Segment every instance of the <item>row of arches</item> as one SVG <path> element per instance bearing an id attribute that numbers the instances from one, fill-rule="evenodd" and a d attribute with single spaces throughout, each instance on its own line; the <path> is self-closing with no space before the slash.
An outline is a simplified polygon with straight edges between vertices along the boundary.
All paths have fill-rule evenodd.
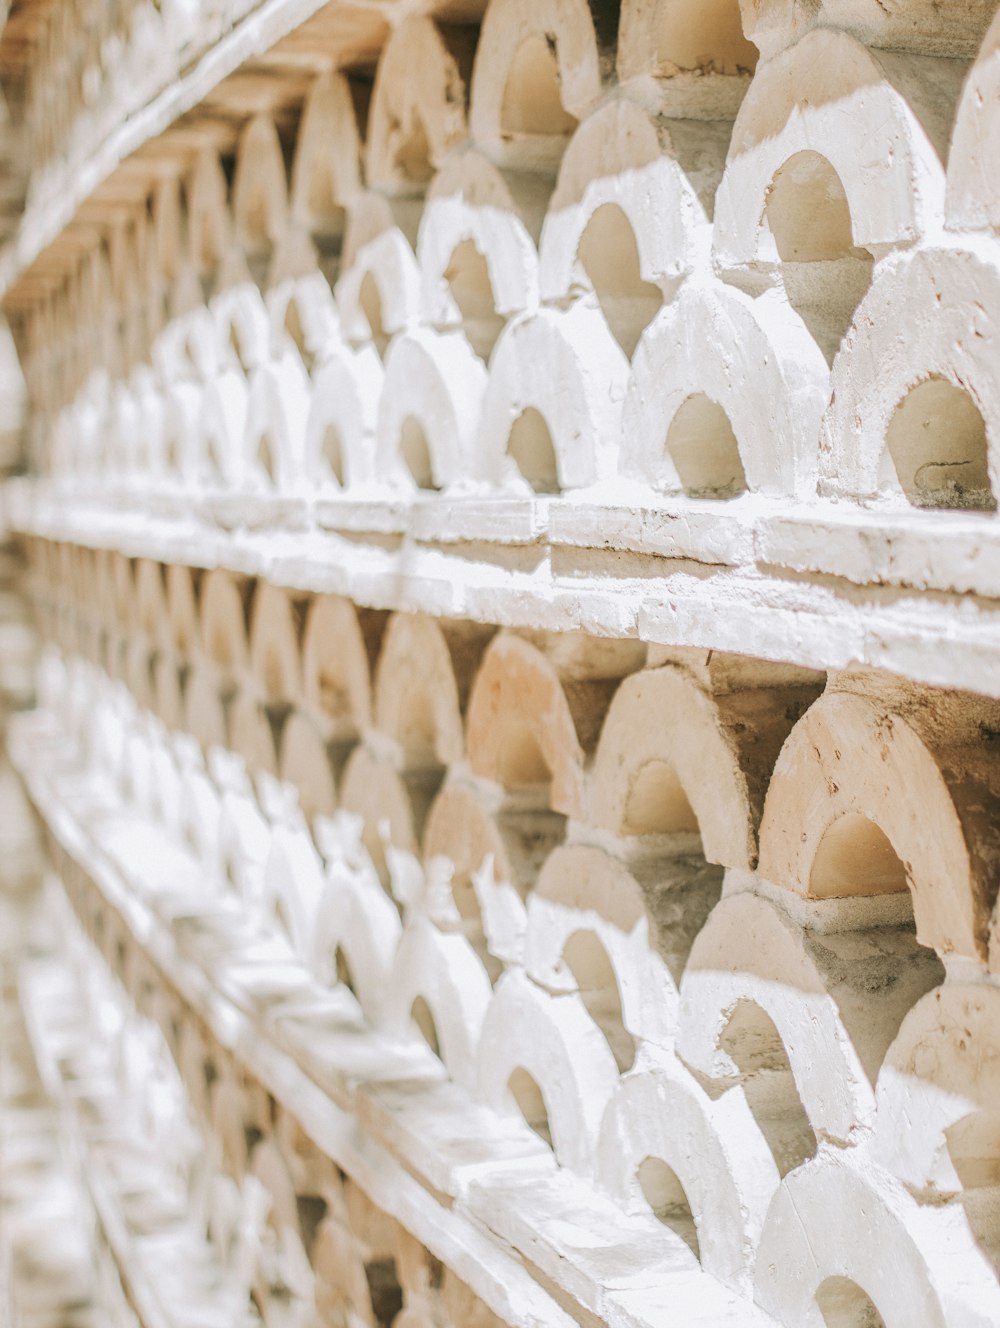
<path id="1" fill-rule="evenodd" d="M 827 1185 L 883 1212 L 889 1242 L 913 1240 L 921 1224 L 896 1182 L 863 1180 L 818 1147 L 821 1139 L 856 1148 L 879 1134 L 873 1092 L 904 1111 L 913 1091 L 879 1075 L 879 1065 L 907 1010 L 927 991 L 932 1002 L 941 1000 L 940 968 L 899 928 L 899 907 L 880 912 L 870 897 L 852 918 L 844 903 L 806 927 L 790 914 L 784 891 L 773 902 L 732 882 L 698 933 L 681 981 L 676 1047 L 681 1059 L 655 1054 L 658 1040 L 673 1049 L 673 1036 L 656 1031 L 655 1006 L 662 1003 L 670 980 L 663 974 L 645 987 L 635 958 L 649 951 L 640 934 L 631 958 L 622 947 L 636 918 L 650 913 L 648 885 L 636 897 L 638 913 L 624 911 L 626 870 L 616 883 L 599 870 L 592 904 L 587 904 L 588 859 L 607 857 L 606 850 L 576 844 L 551 854 L 529 902 L 522 965 L 510 966 L 475 1015 L 466 981 L 438 937 L 445 935 L 433 917 L 420 921 L 413 893 L 404 896 L 407 909 L 394 967 L 376 985 L 390 993 L 388 1023 L 403 1031 L 408 1013 L 457 1082 L 462 1083 L 460 1039 L 478 1024 L 481 1055 L 477 1089 L 498 1112 L 516 1108 L 537 1132 L 550 1139 L 562 1166 L 588 1174 L 602 1166 L 614 1194 L 622 1183 L 689 1249 L 695 1243 L 704 1267 L 725 1282 L 747 1289 L 748 1266 L 733 1254 L 749 1240 L 745 1225 L 795 1204 L 798 1186 Z M 891 1304 L 854 1249 L 833 1259 L 831 1277 L 856 1281 L 891 1318 Z M 688 1112 L 699 1142 L 677 1129 L 652 1143 L 643 1133 L 649 1121 L 675 1120 Z M 741 1202 L 718 1216 L 720 1159 Z M 821 1309 L 852 1290 L 824 1283 L 822 1259 L 814 1290 Z M 724 1089 L 721 1118 L 685 1064 Z M 797 1322 L 786 1306 L 787 1288 L 768 1291 L 758 1272 L 757 1299 L 772 1295 L 782 1321 Z M 707 1187 L 690 1168 L 711 1147 L 717 1182 Z M 881 965 L 879 977 L 855 990 L 856 1023 L 850 1014 L 852 987 L 873 962 Z M 677 882 L 671 882 L 669 925 L 677 930 Z M 904 1063 L 906 1040 L 888 1051 L 887 1063 Z M 385 914 L 369 927 L 369 936 L 386 936 Z M 730 1225 L 736 1208 L 745 1215 L 738 1232 Z M 417 954 L 421 944 L 433 946 L 422 966 Z M 831 1065 L 828 1078 L 815 1078 L 820 1065 Z M 370 996 L 355 987 L 367 1014 Z M 866 1199 L 856 1185 L 876 1185 Z M 562 877 L 563 903 L 552 878 Z M 847 1217 L 840 1240 L 849 1244 Z M 885 1037 L 880 1053 L 870 1045 Z"/>
<path id="2" fill-rule="evenodd" d="M 290 1104 L 278 1101 L 181 997 L 132 935 L 127 920 L 103 898 L 77 862 L 59 853 L 64 886 L 73 906 L 61 951 L 72 997 L 63 999 L 63 1010 L 74 1009 L 73 1029 L 61 1026 L 59 1009 L 39 1009 L 38 1026 L 64 1046 L 80 1044 L 98 1028 L 107 1064 L 101 1105 L 114 1106 L 113 1119 L 94 1121 L 110 1135 L 147 1121 L 146 1133 L 130 1142 L 135 1156 L 153 1148 L 164 1174 L 163 1186 L 186 1187 L 185 1250 L 186 1288 L 171 1286 L 183 1269 L 159 1265 L 157 1242 L 146 1240 L 141 1263 L 121 1269 L 132 1281 L 140 1280 L 171 1315 L 178 1312 L 214 1270 L 219 1312 L 269 1326 L 350 1320 L 369 1328 L 464 1324 L 492 1328 L 501 1323 L 450 1268 L 446 1268 L 322 1152 L 304 1130 Z M 124 1233 L 130 1229 L 128 1164 L 122 1164 L 122 1196 L 106 1193 Z"/>
<path id="3" fill-rule="evenodd" d="M 815 28 L 763 64 L 731 130 L 724 120 L 660 120 L 629 97 L 595 98 L 548 175 L 511 170 L 476 137 L 463 141 L 461 40 L 426 16 L 401 26 L 386 45 L 363 149 L 351 85 L 341 73 L 322 76 L 305 104 L 289 171 L 289 148 L 265 114 L 247 123 L 227 181 L 225 163 L 205 151 L 182 180 L 167 176 L 137 215 L 87 254 L 73 279 L 21 323 L 21 340 L 41 447 L 56 471 L 110 474 L 166 485 L 308 493 L 389 482 L 410 491 L 473 483 L 531 493 L 585 487 L 620 473 L 660 491 L 726 498 L 745 490 L 786 496 L 903 497 L 916 505 L 993 509 L 991 341 L 974 333 L 975 311 L 996 282 L 992 250 L 939 245 L 946 190 L 939 108 L 846 32 Z M 401 124 L 415 123 L 428 157 L 411 192 L 394 177 Z M 859 136 L 882 143 L 879 172 L 861 170 L 859 150 L 830 125 L 847 97 Z M 925 319 L 938 335 L 888 356 L 881 342 Z M 818 67 L 834 70 L 843 84 L 801 109 Z M 485 24 L 521 40 L 502 5 L 493 5 Z M 590 15 L 564 15 L 564 48 Z"/>
<path id="4" fill-rule="evenodd" d="M 207 573 L 42 541 L 32 541 L 39 611 L 50 634 L 129 682 L 139 703 L 157 709 L 168 726 L 193 731 L 206 746 L 237 746 L 254 771 L 281 773 L 282 727 L 295 719 L 295 738 L 314 747 L 315 808 L 332 812 L 355 759 L 365 788 L 373 767 L 402 783 L 399 799 L 436 797 L 449 770 L 464 771 L 515 805 L 598 827 L 619 839 L 627 857 L 674 842 L 681 851 L 697 846 L 713 864 L 760 874 L 815 899 L 883 895 L 912 888 L 923 938 L 939 952 L 985 957 L 995 891 L 988 868 L 995 778 L 983 733 L 990 728 L 993 702 L 956 693 L 936 692 L 933 708 L 906 684 L 883 685 L 862 675 L 838 675 L 821 696 L 822 678 L 806 671 L 737 660 L 731 677 L 718 662 L 698 668 L 668 653 L 645 669 L 646 648 L 634 641 L 601 642 L 579 634 L 517 634 L 483 625 L 358 610 L 347 600 L 287 590 L 222 570 Z M 933 855 L 922 844 L 928 805 L 936 809 Z M 903 865 L 899 869 L 865 821 L 873 821 Z"/>

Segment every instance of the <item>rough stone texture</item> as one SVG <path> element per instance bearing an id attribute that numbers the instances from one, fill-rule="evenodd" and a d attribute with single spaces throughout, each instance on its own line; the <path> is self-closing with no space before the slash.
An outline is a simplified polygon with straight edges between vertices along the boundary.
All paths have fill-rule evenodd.
<path id="1" fill-rule="evenodd" d="M 478 0 L 56 5 L 21 0 L 2 15 L 0 290 L 12 337 L 0 344 L 0 711 L 10 766 L 1 764 L 0 1315 L 25 1326 L 391 1328 L 984 1327 L 1000 1323 L 1000 572 L 1000 198 L 994 169 L 1000 36 L 994 1 L 920 0 Z"/>

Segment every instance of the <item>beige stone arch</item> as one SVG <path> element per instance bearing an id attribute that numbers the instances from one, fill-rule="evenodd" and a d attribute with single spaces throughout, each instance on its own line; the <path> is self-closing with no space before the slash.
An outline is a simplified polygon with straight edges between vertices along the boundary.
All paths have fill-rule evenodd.
<path id="1" fill-rule="evenodd" d="M 249 667 L 259 694 L 267 704 L 288 706 L 296 704 L 302 698 L 302 638 L 309 601 L 307 597 L 266 581 L 260 581 L 254 596 L 249 629 Z"/>
<path id="2" fill-rule="evenodd" d="M 421 194 L 448 151 L 466 137 L 467 89 L 475 46 L 476 30 L 465 27 L 437 25 L 428 15 L 413 15 L 396 27 L 383 49 L 377 68 L 368 119 L 365 155 L 366 177 L 369 187 L 391 194 Z"/>
<path id="3" fill-rule="evenodd" d="M 233 244 L 233 220 L 229 205 L 227 182 L 218 155 L 212 148 L 205 147 L 198 154 L 186 182 L 187 220 L 187 241 L 193 270 L 205 281 L 213 278 Z"/>
<path id="4" fill-rule="evenodd" d="M 491 0 L 484 17 L 472 80 L 469 128 L 476 146 L 501 165 L 550 169 L 556 166 L 572 130 L 600 98 L 602 90 L 598 37 L 591 12 L 584 0 Z"/>
<path id="5" fill-rule="evenodd" d="M 756 299 L 721 283 L 690 280 L 647 327 L 636 350 L 622 416 L 620 471 L 658 490 L 698 497 L 726 498 L 742 492 L 808 497 L 815 493 L 821 420 L 829 398 L 829 371 L 818 346 L 786 304 Z"/>
<path id="6" fill-rule="evenodd" d="M 314 241 L 331 242 L 342 236 L 344 221 L 343 210 L 348 202 L 361 192 L 361 144 L 355 107 L 348 78 L 338 71 L 329 70 L 317 78 L 304 104 L 297 139 L 292 171 L 290 208 L 293 221 L 307 230 Z"/>
<path id="7" fill-rule="evenodd" d="M 426 615 L 395 614 L 389 619 L 380 650 L 374 685 L 374 715 L 376 728 L 396 743 L 405 770 L 447 766 L 461 761 L 465 750 L 458 684 L 447 638 L 439 623 Z"/>
<path id="8" fill-rule="evenodd" d="M 796 717 L 813 695 L 799 688 L 754 688 L 713 697 L 684 670 L 668 665 L 635 673 L 621 683 L 607 713 L 588 780 L 588 808 L 591 821 L 621 836 L 648 834 L 699 834 L 706 859 L 728 867 L 753 868 L 757 858 L 757 829 L 774 760 Z"/>
<path id="9" fill-rule="evenodd" d="M 302 650 L 303 690 L 304 703 L 310 714 L 333 742 L 353 744 L 372 723 L 372 693 L 370 657 L 357 608 L 346 598 L 333 595 L 317 595 L 312 598 L 305 621 Z"/>
<path id="10" fill-rule="evenodd" d="M 274 122 L 268 115 L 260 114 L 253 117 L 242 131 L 237 148 L 237 161 L 233 185 L 232 202 L 235 236 L 252 271 L 264 272 L 275 248 L 282 239 L 288 224 L 288 178 L 283 151 Z"/>
<path id="11" fill-rule="evenodd" d="M 228 740 L 227 746 L 242 759 L 251 775 L 255 776 L 263 771 L 271 775 L 277 775 L 278 762 L 274 732 L 267 713 L 261 703 L 255 687 L 243 686 L 229 707 L 227 717 Z"/>
<path id="12" fill-rule="evenodd" d="M 279 768 L 281 778 L 297 790 L 300 808 L 311 826 L 316 816 L 333 817 L 337 807 L 336 778 L 334 761 L 329 744 L 320 730 L 307 714 L 295 711 L 287 720 L 282 729 L 280 745 Z"/>
<path id="13" fill-rule="evenodd" d="M 732 120 L 749 85 L 760 53 L 744 31 L 740 0 L 623 0 L 617 44 L 617 72 L 620 83 L 639 79 L 667 115 L 718 120 Z"/>
<path id="14" fill-rule="evenodd" d="M 249 665 L 248 623 L 254 583 L 246 578 L 218 567 L 205 574 L 200 590 L 199 601 L 200 641 L 203 654 L 222 674 L 241 679 L 247 672 Z"/>
<path id="15" fill-rule="evenodd" d="M 375 472 L 380 479 L 389 477 L 402 486 L 424 489 L 444 488 L 458 481 L 482 478 L 481 456 L 477 455 L 480 416 L 488 372 L 461 332 L 436 333 L 423 327 L 402 332 L 393 342 L 386 359 L 384 383 L 377 416 Z"/>
<path id="16" fill-rule="evenodd" d="M 509 792 L 547 786 L 550 808 L 566 815 L 581 815 L 584 802 L 584 754 L 558 673 L 540 650 L 517 636 L 501 632 L 487 648 L 471 691 L 466 722 L 466 748 L 473 773 L 495 782 Z"/>
<path id="17" fill-rule="evenodd" d="M 180 563 L 167 563 L 165 570 L 165 581 L 170 647 L 181 661 L 188 661 L 201 649 L 201 639 L 199 597 L 201 573 Z"/>
<path id="18" fill-rule="evenodd" d="M 949 750 L 945 742 L 909 722 L 915 718 L 861 695 L 827 691 L 798 721 L 781 750 L 769 787 L 761 821 L 759 871 L 763 877 L 809 898 L 852 896 L 911 890 L 919 940 L 942 955 L 985 956 L 989 917 L 997 891 L 991 864 L 994 860 L 995 797 L 960 745 Z"/>
<path id="19" fill-rule="evenodd" d="M 777 173 L 795 155 L 809 152 L 829 162 L 844 191 L 852 244 L 876 253 L 923 238 L 941 223 L 944 191 L 943 158 L 947 151 L 947 127 L 930 102 L 922 106 L 920 89 L 896 87 L 892 60 L 870 51 L 846 33 L 819 28 L 760 66 L 736 119 L 725 171 L 717 194 L 713 241 L 714 259 L 725 269 L 783 257 L 781 223 L 801 228 L 810 245 L 810 257 L 838 257 L 840 252 L 825 254 L 826 231 L 813 222 L 816 204 L 805 182 L 787 218 L 774 217 L 768 207 Z M 837 212 L 828 206 L 823 215 L 832 226 Z M 817 188 L 827 188 L 817 177 Z"/>

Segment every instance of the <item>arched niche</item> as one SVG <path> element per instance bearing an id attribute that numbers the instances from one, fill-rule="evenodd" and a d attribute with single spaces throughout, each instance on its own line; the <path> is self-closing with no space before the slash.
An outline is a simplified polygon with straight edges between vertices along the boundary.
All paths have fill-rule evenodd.
<path id="1" fill-rule="evenodd" d="M 417 258 L 421 281 L 421 313 L 423 321 L 442 328 L 462 325 L 478 354 L 493 347 L 500 322 L 538 304 L 537 242 L 548 195 L 546 184 L 534 177 L 502 171 L 482 153 L 467 146 L 450 152 L 428 189 L 417 240 Z"/>
<path id="2" fill-rule="evenodd" d="M 817 27 L 765 62 L 757 72 L 737 115 L 725 170 L 717 195 L 713 242 L 714 258 L 723 270 L 799 261 L 805 254 L 828 259 L 846 257 L 848 219 L 850 246 L 877 256 L 889 246 L 905 246 L 930 233 L 941 216 L 944 194 L 943 158 L 947 135 L 937 109 L 926 94 L 907 85 L 905 96 L 894 83 L 895 66 L 843 31 Z M 813 228 L 807 222 L 814 214 L 818 219 Z"/>
<path id="3" fill-rule="evenodd" d="M 910 388 L 895 408 L 886 432 L 886 449 L 900 488 L 910 503 L 917 507 L 966 509 L 996 511 L 997 502 L 990 479 L 989 446 L 985 422 L 977 404 L 968 391 L 938 375 L 931 375 Z"/>
<path id="4" fill-rule="evenodd" d="M 954 951 L 972 957 L 984 954 L 988 917 L 996 891 L 981 868 L 991 834 L 978 809 L 984 797 L 993 805 L 989 790 L 953 774 L 954 756 L 946 764 L 907 719 L 858 694 L 827 692 L 799 720 L 782 748 L 769 788 L 761 822 L 759 870 L 764 877 L 804 895 L 856 895 L 910 887 L 919 940 L 942 955 Z M 852 817 L 825 842 L 815 886 L 812 875 L 817 854 L 831 828 L 842 817 Z M 863 848 L 861 880 L 845 879 L 858 860 L 859 842 Z M 904 868 L 900 874 L 883 842 L 883 837 Z"/>
<path id="5" fill-rule="evenodd" d="M 236 236 L 251 274 L 259 286 L 263 286 L 274 249 L 280 242 L 288 223 L 288 177 L 284 153 L 273 121 L 268 115 L 254 116 L 242 132 L 237 149 L 237 162 L 233 185 L 233 213 Z"/>
<path id="6" fill-rule="evenodd" d="M 571 713 L 557 673 L 539 650 L 516 636 L 501 633 L 488 647 L 471 691 L 466 722 L 466 748 L 473 773 L 498 782 L 506 791 L 568 815 L 578 814 L 583 799 L 583 755 Z"/>
<path id="7" fill-rule="evenodd" d="M 622 409 L 629 376 L 629 363 L 599 310 L 580 300 L 566 311 L 546 308 L 510 321 L 498 340 L 490 364 L 490 375 L 482 401 L 481 425 L 476 445 L 478 466 L 485 479 L 509 488 L 551 490 L 557 483 L 560 490 L 585 487 L 611 475 L 616 468 Z M 530 434 L 522 423 L 523 438 L 514 434 L 515 448 L 511 447 L 512 433 L 529 410 Z M 539 416 L 548 432 L 550 444 L 540 437 Z M 555 462 L 556 477 L 551 476 L 550 446 Z"/>
<path id="8" fill-rule="evenodd" d="M 265 703 L 279 709 L 286 709 L 296 703 L 303 695 L 301 650 L 303 630 L 308 606 L 307 598 L 262 580 L 258 585 L 252 607 L 249 636 L 249 661 L 250 671 Z"/>
<path id="9" fill-rule="evenodd" d="M 566 300 L 581 290 L 593 293 L 624 353 L 630 357 L 642 331 L 665 299 L 673 295 L 680 281 L 704 261 L 709 238 L 709 223 L 703 196 L 709 201 L 725 160 L 725 137 L 709 128 L 700 133 L 696 170 L 689 176 L 680 162 L 688 159 L 683 126 L 670 129 L 627 98 L 615 98 L 589 116 L 576 131 L 564 155 L 542 229 L 539 252 L 540 295 L 547 301 Z"/>
<path id="10" fill-rule="evenodd" d="M 991 371 L 983 323 L 1000 305 L 1000 268 L 984 253 L 951 248 L 922 251 L 903 257 L 881 272 L 859 309 L 857 327 L 833 369 L 831 399 L 822 428 L 820 491 L 850 498 L 888 497 L 922 506 L 954 506 L 993 510 L 1000 480 L 995 441 L 1000 413 L 1000 394 Z M 921 327 L 919 338 L 907 329 Z"/>
<path id="11" fill-rule="evenodd" d="M 304 701 L 311 715 L 337 746 L 351 746 L 370 724 L 372 716 L 370 654 L 359 611 L 347 598 L 331 595 L 313 596 L 307 612 L 303 633 L 302 660 Z M 366 618 L 373 654 L 380 640 L 383 619 Z"/>
<path id="12" fill-rule="evenodd" d="M 395 614 L 389 619 L 382 643 L 375 677 L 374 702 L 376 727 L 397 743 L 405 770 L 440 770 L 463 759 L 464 740 L 457 682 L 448 643 L 440 625 L 428 616 Z"/>
<path id="13" fill-rule="evenodd" d="M 571 131 L 602 94 L 597 34 L 589 7 L 581 0 L 549 0 L 531 6 L 526 0 L 491 0 L 484 17 L 472 80 L 469 129 L 476 146 L 498 162 L 515 167 L 552 169 L 557 163 Z"/>
<path id="14" fill-rule="evenodd" d="M 369 186 L 390 193 L 421 195 L 448 151 L 466 136 L 466 87 L 471 71 L 476 35 L 474 29 L 436 23 L 427 15 L 406 18 L 393 32 L 380 57 L 369 112 L 366 151 L 366 175 Z"/>
<path id="15" fill-rule="evenodd" d="M 810 148 L 794 154 L 778 170 L 769 185 L 764 213 L 764 228 L 769 234 L 781 266 L 782 282 L 787 298 L 818 344 L 828 363 L 833 361 L 852 322 L 856 310 L 871 284 L 873 264 L 872 253 L 854 243 L 851 213 L 843 183 L 827 157 Z"/>
<path id="16" fill-rule="evenodd" d="M 811 494 L 815 492 L 819 427 L 830 393 L 828 369 L 813 339 L 788 307 L 779 302 L 755 300 L 734 288 L 691 280 L 646 329 L 635 353 L 621 423 L 620 471 L 660 491 L 717 497 L 732 496 L 742 488 L 768 495 Z"/>
<path id="17" fill-rule="evenodd" d="M 345 345 L 337 345 L 326 357 L 314 376 L 308 416 L 305 427 L 304 470 L 307 479 L 325 488 L 347 489 L 375 480 L 377 411 L 383 388 L 384 374 L 381 360 L 372 345 L 363 346 L 356 351 Z"/>
<path id="18" fill-rule="evenodd" d="M 377 415 L 376 471 L 380 476 L 395 475 L 399 482 L 419 488 L 443 488 L 459 480 L 480 478 L 483 468 L 478 446 L 478 425 L 487 376 L 483 365 L 461 333 L 437 333 L 417 328 L 396 338 L 387 357 L 384 386 Z"/>

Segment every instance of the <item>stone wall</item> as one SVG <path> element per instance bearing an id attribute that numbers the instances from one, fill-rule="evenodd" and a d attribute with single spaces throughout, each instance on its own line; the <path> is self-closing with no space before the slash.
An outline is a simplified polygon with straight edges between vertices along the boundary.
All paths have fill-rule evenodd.
<path id="1" fill-rule="evenodd" d="M 35 708 L 12 721 L 8 747 L 47 844 L 47 866 L 10 914 L 9 1056 L 52 1114 L 24 1136 L 61 1141 L 63 1195 L 86 1243 L 63 1253 L 94 1323 L 428 1328 L 982 1326 L 1000 1323 L 1000 757 L 1000 359 L 1000 199 L 991 153 L 1000 101 L 1000 21 L 992 3 L 765 0 L 550 0 L 396 6 L 385 3 L 42 7 L 23 0 L 0 33 L 0 66 L 27 203 L 0 257 L 0 286 L 27 384 L 30 473 L 2 490 L 41 644 Z M 5 1256 L 22 1322 L 63 1324 L 50 1243 L 27 1214 Z"/>

